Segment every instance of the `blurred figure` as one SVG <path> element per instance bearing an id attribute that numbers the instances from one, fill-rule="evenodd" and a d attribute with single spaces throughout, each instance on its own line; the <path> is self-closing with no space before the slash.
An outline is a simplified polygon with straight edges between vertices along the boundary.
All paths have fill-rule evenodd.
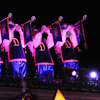
<path id="1" fill-rule="evenodd" d="M 19 77 L 21 78 L 22 74 L 24 78 L 25 77 L 27 72 L 26 61 L 26 59 L 23 48 L 24 48 L 24 42 L 23 33 L 20 26 L 18 24 L 14 24 L 11 20 L 9 23 L 10 28 L 9 31 L 9 40 L 5 39 L 4 38 L 3 45 L 5 48 L 5 52 L 9 53 L 8 54 L 7 57 L 8 55 L 8 60 L 9 66 L 8 64 L 9 71 L 12 77 L 14 78 Z"/>
<path id="2" fill-rule="evenodd" d="M 25 49 L 26 53 L 25 53 L 27 61 L 27 72 L 29 77 L 35 77 L 36 71 L 36 69 L 34 65 L 34 60 L 33 51 L 34 53 L 33 45 L 33 41 L 29 41 L 26 46 Z M 32 29 L 32 37 L 34 37 L 39 31 L 38 27 L 34 26 Z"/>
<path id="3" fill-rule="evenodd" d="M 1 77 L 1 72 L 2 74 L 1 70 L 2 72 L 2 67 L 3 61 L 1 56 L 3 51 L 4 51 L 4 49 L 0 43 L 0 79 Z"/>
<path id="4" fill-rule="evenodd" d="M 77 55 L 74 50 L 74 47 L 75 49 L 78 45 L 76 37 L 74 30 L 74 27 L 71 25 L 63 24 L 62 27 L 62 31 L 61 29 L 62 33 L 62 41 L 59 41 L 57 42 L 55 47 L 56 51 L 57 54 L 60 62 L 64 64 L 63 66 L 65 67 L 61 69 L 65 69 L 63 70 L 67 69 L 77 69 L 75 70 L 79 71 L 79 67 L 78 62 Z"/>

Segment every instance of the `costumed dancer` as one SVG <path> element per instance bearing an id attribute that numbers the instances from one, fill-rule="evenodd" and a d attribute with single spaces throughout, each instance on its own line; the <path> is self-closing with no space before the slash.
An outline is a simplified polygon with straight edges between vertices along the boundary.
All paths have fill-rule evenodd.
<path id="1" fill-rule="evenodd" d="M 33 41 L 30 41 L 27 43 L 26 50 L 27 51 L 25 55 L 26 55 L 27 61 L 27 65 L 28 75 L 32 77 L 36 77 L 34 78 L 38 77 L 38 75 L 36 71 L 36 67 L 33 65 L 35 65 L 34 62 L 34 54 Z M 35 26 L 32 28 L 32 40 L 34 36 L 39 32 L 39 28 Z"/>
<path id="2" fill-rule="evenodd" d="M 43 25 L 40 32 L 35 35 L 33 39 L 33 44 L 35 52 L 34 51 L 34 56 L 35 66 L 37 67 L 37 71 L 39 75 L 39 77 L 42 81 L 46 81 L 50 80 L 52 81 L 54 77 L 54 72 L 53 67 L 54 63 L 50 54 L 49 49 L 53 46 L 54 46 L 53 42 L 52 41 L 53 37 L 52 39 L 52 34 L 50 32 L 49 28 L 44 25 Z"/>
<path id="3" fill-rule="evenodd" d="M 32 43 L 33 39 L 32 41 L 34 34 L 34 33 L 31 23 L 32 25 L 32 21 L 33 22 L 37 19 L 35 18 L 37 17 L 33 16 L 32 15 L 31 20 L 28 21 L 23 24 L 22 25 L 24 36 L 25 49 L 25 53 L 27 61 L 27 72 L 28 76 L 33 77 L 35 76 L 35 71 L 34 62 L 34 58 L 32 54 L 33 54 L 33 41 Z M 34 30 L 35 30 L 35 29 L 34 28 Z"/>
<path id="4" fill-rule="evenodd" d="M 9 71 L 10 69 L 10 74 L 11 74 L 13 78 L 19 77 L 22 78 L 22 76 L 25 77 L 27 72 L 26 61 L 26 59 L 23 48 L 24 46 L 24 42 L 23 33 L 20 26 L 18 24 L 14 24 L 11 20 L 9 23 L 10 28 L 9 29 L 9 40 L 7 40 L 3 41 L 3 44 L 5 48 L 6 52 L 8 52 L 8 61 L 11 65 L 11 67 L 9 66 L 10 67 Z"/>
<path id="5" fill-rule="evenodd" d="M 73 69 L 77 70 L 77 74 L 78 76 L 79 68 L 78 62 L 77 55 L 74 50 L 75 46 L 76 48 L 78 44 L 77 45 L 77 41 L 76 36 L 74 31 L 74 27 L 71 25 L 64 24 L 63 27 L 62 31 L 61 29 L 62 35 L 62 41 L 58 41 L 56 44 L 55 49 L 56 47 L 56 51 L 59 55 L 64 65 L 64 70 L 65 68 L 69 69 Z"/>

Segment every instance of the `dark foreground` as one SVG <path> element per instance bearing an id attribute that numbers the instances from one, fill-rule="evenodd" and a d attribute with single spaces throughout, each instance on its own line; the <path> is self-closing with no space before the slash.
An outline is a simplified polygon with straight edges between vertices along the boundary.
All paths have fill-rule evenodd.
<path id="1" fill-rule="evenodd" d="M 70 91 L 63 91 L 61 90 L 62 93 L 66 99 L 67 100 L 100 100 L 100 93 L 96 93 L 86 92 Z M 21 90 L 21 88 L 7 87 L 0 87 L 0 100 L 11 100 L 17 96 L 22 93 Z M 38 99 L 39 100 L 52 100 L 52 99 L 54 96 L 56 90 L 52 90 L 42 89 L 33 89 L 31 90 L 34 95 L 37 95 Z"/>

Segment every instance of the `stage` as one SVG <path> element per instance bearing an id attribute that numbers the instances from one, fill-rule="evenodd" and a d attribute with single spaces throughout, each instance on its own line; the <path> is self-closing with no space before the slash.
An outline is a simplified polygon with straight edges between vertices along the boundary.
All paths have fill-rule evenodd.
<path id="1" fill-rule="evenodd" d="M 63 91 L 61 90 L 62 93 L 66 99 L 67 100 L 100 100 L 100 93 L 94 93 L 84 92 L 70 91 Z M 0 100 L 13 100 L 13 98 L 14 98 L 23 92 L 20 91 L 22 91 L 21 88 L 7 87 L 0 87 Z M 41 89 L 33 89 L 31 90 L 33 94 L 33 95 L 37 95 L 38 99 L 39 100 L 52 100 L 52 98 L 53 98 L 56 91 L 57 90 L 53 90 Z"/>
<path id="2" fill-rule="evenodd" d="M 65 75 L 63 75 L 63 72 L 59 69 L 62 69 L 62 63 L 60 66 L 59 56 L 57 59 L 57 54 L 60 54 L 55 51 L 55 43 L 53 47 L 49 48 L 50 52 L 47 52 L 47 54 L 45 54 L 45 50 L 41 51 L 47 46 L 44 46 L 46 44 L 43 44 L 43 48 L 42 49 L 42 45 L 40 45 L 40 51 L 34 55 L 33 56 L 33 52 L 34 51 L 30 52 L 35 46 L 30 46 L 32 47 L 31 49 L 27 46 L 24 51 L 18 44 L 21 42 L 19 41 L 15 41 L 15 38 L 19 40 L 19 37 L 15 37 L 14 38 L 12 42 L 14 42 L 14 43 L 9 46 L 10 48 L 15 47 L 13 51 L 13 49 L 11 49 L 9 53 L 11 58 L 11 55 L 13 59 L 12 61 L 16 60 L 17 56 L 16 55 L 17 55 L 15 51 L 17 51 L 19 56 L 18 58 L 21 56 L 19 51 L 22 50 L 23 58 L 26 56 L 25 61 L 27 60 L 27 66 L 28 78 L 26 78 L 26 81 L 28 85 L 27 87 L 30 88 L 31 91 L 33 95 L 38 97 L 38 100 L 53 100 L 53 98 L 57 88 L 60 88 L 60 90 L 63 95 L 66 99 L 67 100 L 100 100 L 100 74 L 99 76 L 100 70 L 100 60 L 99 62 L 100 54 L 100 49 L 96 47 L 99 47 L 99 41 L 98 43 L 99 37 L 98 26 L 96 22 L 98 22 L 99 18 L 98 13 L 94 12 L 99 10 L 95 8 L 91 9 L 92 14 L 91 12 L 90 14 L 88 7 L 79 7 L 79 2 L 78 5 L 78 9 L 76 9 L 76 5 L 74 3 L 75 7 L 74 11 L 73 9 L 67 10 L 67 15 L 65 12 L 66 6 L 62 8 L 52 8 L 48 9 L 46 14 L 45 15 L 45 10 L 46 9 L 42 10 L 42 14 L 36 16 L 37 21 L 35 19 L 33 24 L 32 18 L 30 21 L 31 16 L 36 15 L 36 13 L 41 13 L 40 8 L 38 12 L 37 7 L 33 8 L 33 4 L 29 6 L 32 6 L 30 10 L 25 4 L 25 7 L 16 9 L 9 8 L 9 7 L 2 10 L 0 15 L 1 21 L 4 20 L 8 13 L 8 12 L 12 12 L 13 16 L 13 18 L 9 18 L 13 23 L 15 23 L 16 28 L 19 32 L 20 33 L 19 27 L 17 25 L 19 25 L 21 30 L 23 31 L 24 35 L 24 41 L 23 45 L 25 43 L 25 39 L 27 40 L 25 36 L 29 37 L 28 42 L 33 40 L 33 36 L 31 32 L 35 25 L 36 26 L 39 33 L 42 28 L 43 25 L 50 26 L 49 32 L 50 31 L 51 33 L 51 27 L 53 22 L 54 24 L 56 20 L 57 21 L 59 16 L 51 14 L 49 13 L 52 12 L 57 13 L 62 12 L 63 17 L 64 19 L 61 23 L 62 26 L 65 22 L 69 25 L 75 26 L 70 33 L 72 32 L 76 35 L 72 37 L 75 38 L 71 40 L 75 40 L 77 36 L 76 44 L 78 39 L 79 40 L 83 40 L 77 44 L 73 50 L 71 46 L 71 42 L 67 40 L 69 42 L 63 41 L 65 44 L 65 49 L 71 49 L 71 51 L 75 51 L 77 55 L 78 59 L 77 60 L 79 63 L 79 75 L 78 75 L 76 70 L 64 70 Z M 0 56 L 4 62 L 1 73 L 4 74 L 4 80 L 0 80 L 0 100 L 20 100 L 18 99 L 13 99 L 15 98 L 21 94 L 22 94 L 22 89 L 21 80 L 17 77 L 15 80 L 10 78 L 8 74 L 14 68 L 16 68 L 16 66 L 12 67 L 10 71 L 9 67 L 10 68 L 7 63 L 7 58 L 6 60 L 7 55 L 3 52 L 2 57 Z M 34 58 L 36 59 L 35 55 L 40 55 L 36 57 L 40 60 L 41 60 L 43 56 L 43 61 L 39 61 L 39 63 L 44 62 L 44 59 L 49 60 L 48 57 L 45 58 L 44 54 L 49 56 L 53 58 L 50 61 L 54 60 L 53 61 L 55 64 L 53 68 L 54 68 L 54 72 L 56 79 L 55 78 L 53 82 L 42 82 L 39 80 L 39 76 L 36 72 L 36 76 L 35 74 L 37 67 L 36 69 Z M 80 24 L 81 26 L 81 30 L 78 24 L 76 28 L 76 24 L 79 20 L 80 22 L 83 20 L 82 17 L 86 13 L 85 17 L 88 16 L 89 20 L 85 21 L 84 20 L 84 25 Z M 11 28 L 7 27 L 11 25 L 4 24 L 1 28 L 2 36 L 2 40 L 1 44 L 3 41 L 3 35 L 6 35 L 4 31 L 3 26 L 7 30 Z M 71 58 L 66 58 L 69 54 L 64 56 L 66 56 L 64 60 L 72 61 L 76 61 L 75 59 L 73 60 L 69 60 L 75 58 L 73 57 L 72 58 L 73 53 L 74 52 L 70 52 L 70 54 Z M 24 26 L 26 22 L 31 22 L 32 25 L 27 27 L 29 29 L 27 32 L 27 28 L 22 27 L 23 24 Z M 75 81 L 69 81 L 72 76 L 75 77 Z M 76 36 L 77 30 L 75 33 L 75 28 L 81 31 Z M 40 36 L 42 41 L 41 44 L 44 43 L 45 38 Z M 54 30 L 54 34 L 57 39 L 57 33 L 59 32 Z M 81 39 L 80 33 L 84 34 L 85 32 L 85 36 L 82 35 L 84 39 Z M 8 36 L 8 40 L 10 38 L 9 34 L 9 31 L 7 31 Z M 85 31 L 81 32 L 83 28 L 82 26 L 84 26 Z M 73 71 L 77 74 L 73 76 L 72 73 Z M 23 76 L 19 72 L 14 74 L 16 75 L 19 73 L 19 75 Z M 8 16 L 7 20 L 4 22 L 9 24 L 8 21 Z M 61 26 L 60 28 L 56 28 L 56 30 L 61 30 Z M 58 35 L 60 35 L 58 37 L 63 33 L 60 31 Z M 69 33 L 69 31 L 67 31 L 63 34 Z M 94 38 L 94 33 L 97 33 L 95 37 Z M 76 47 L 80 47 L 79 51 L 77 50 L 78 48 Z M 15 58 L 13 58 L 13 54 L 15 54 Z M 61 38 L 66 36 L 62 35 Z M 39 52 L 42 51 L 43 55 Z M 89 30 L 89 27 L 91 27 L 91 30 Z M 11 50 L 12 50 L 12 55 L 11 53 L 10 55 Z M 26 32 L 25 32 L 22 30 L 26 30 Z M 53 42 L 54 42 L 54 36 L 53 38 Z M 36 33 L 34 33 L 35 37 Z M 30 36 L 32 37 L 30 40 Z M 37 37 L 38 41 L 39 37 Z M 51 44 L 52 42 L 50 42 L 50 46 Z M 85 45 L 84 47 L 84 43 L 85 41 Z M 23 62 L 22 64 L 19 65 L 23 65 Z M 92 45 L 95 44 L 95 46 Z M 44 75 L 47 76 L 47 74 Z M 39 3 L 38 6 L 39 8 Z M 33 12 L 34 9 L 34 14 Z M 69 27 L 64 27 L 67 28 Z M 44 32 L 45 33 L 46 29 Z M 48 31 L 47 32 L 49 35 Z M 58 42 L 59 38 L 57 41 Z M 50 53 L 51 55 L 48 54 Z M 62 61 L 63 63 L 63 58 Z"/>

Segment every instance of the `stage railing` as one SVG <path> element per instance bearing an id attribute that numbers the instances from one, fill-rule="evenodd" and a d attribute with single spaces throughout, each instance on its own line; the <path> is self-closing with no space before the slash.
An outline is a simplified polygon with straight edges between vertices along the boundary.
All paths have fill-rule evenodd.
<path id="1" fill-rule="evenodd" d="M 82 91 L 87 92 L 100 92 L 100 80 L 90 80 L 92 81 L 86 80 L 81 80 L 79 79 L 75 80 L 65 79 L 61 79 L 49 80 L 43 81 L 43 79 L 41 80 L 37 78 L 29 77 L 27 77 L 23 80 L 25 80 L 27 87 L 27 88 L 32 89 L 55 89 L 53 90 L 58 89 L 69 91 L 80 91 L 84 92 Z M 14 78 L 9 77 L 5 77 L 5 78 L 0 79 L 0 87 L 15 87 L 20 88 L 24 87 L 22 85 L 22 79 L 18 78 L 12 79 Z"/>

